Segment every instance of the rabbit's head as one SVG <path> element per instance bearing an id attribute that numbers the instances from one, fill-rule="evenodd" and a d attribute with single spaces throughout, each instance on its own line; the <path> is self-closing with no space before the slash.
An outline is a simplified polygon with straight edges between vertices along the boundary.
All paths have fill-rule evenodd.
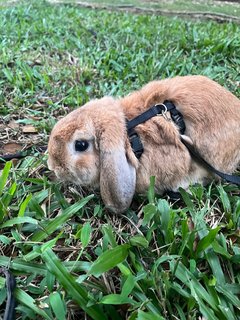
<path id="1" fill-rule="evenodd" d="M 60 180 L 72 182 L 78 185 L 87 187 L 100 188 L 101 195 L 107 207 L 116 212 L 123 212 L 129 207 L 135 190 L 137 161 L 131 149 L 127 136 L 125 121 L 125 117 L 121 109 L 119 102 L 110 97 L 106 97 L 101 99 L 92 101 L 72 112 L 58 122 L 54 127 L 50 136 L 48 147 L 49 156 L 48 161 L 49 168 L 54 171 L 56 175 Z"/>

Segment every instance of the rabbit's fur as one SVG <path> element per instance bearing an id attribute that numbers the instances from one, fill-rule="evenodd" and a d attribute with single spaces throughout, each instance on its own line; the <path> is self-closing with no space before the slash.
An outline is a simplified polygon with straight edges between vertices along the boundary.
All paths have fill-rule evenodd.
<path id="1" fill-rule="evenodd" d="M 215 177 L 195 161 L 190 155 L 188 150 L 181 141 L 179 131 L 174 122 L 162 116 L 156 116 L 136 127 L 136 131 L 139 135 L 144 147 L 144 151 L 139 161 L 135 156 L 130 145 L 126 129 L 126 119 L 130 120 L 145 111 L 153 105 L 168 100 L 174 103 L 177 108 L 182 114 L 186 125 L 185 138 L 192 143 L 204 159 L 217 169 L 226 173 L 232 173 L 240 163 L 240 100 L 227 90 L 215 82 L 203 76 L 187 76 L 151 82 L 139 90 L 121 99 L 115 99 L 108 97 L 92 101 L 72 112 L 57 123 L 53 129 L 48 144 L 49 157 L 48 164 L 60 179 L 70 181 L 83 186 L 100 187 L 101 196 L 106 205 L 115 212 L 123 212 L 128 208 L 135 192 L 144 192 L 148 189 L 150 176 L 155 176 L 155 183 L 156 191 L 160 194 L 167 190 L 177 191 L 179 187 L 187 189 L 191 183 L 206 183 Z M 84 152 L 75 151 L 74 144 L 76 140 L 88 141 L 90 147 Z"/>

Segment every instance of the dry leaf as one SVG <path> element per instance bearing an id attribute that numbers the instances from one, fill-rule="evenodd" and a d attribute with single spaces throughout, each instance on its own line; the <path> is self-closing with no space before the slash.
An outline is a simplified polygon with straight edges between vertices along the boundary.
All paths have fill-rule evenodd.
<path id="1" fill-rule="evenodd" d="M 23 127 L 22 130 L 23 133 L 30 133 L 30 134 L 34 133 L 34 134 L 38 132 L 36 128 L 34 126 L 30 125 L 27 125 Z"/>
<path id="2" fill-rule="evenodd" d="M 2 149 L 4 154 L 14 154 L 18 152 L 22 149 L 22 145 L 17 143 L 11 142 L 13 143 L 7 143 L 3 145 L 3 149 Z"/>
<path id="3" fill-rule="evenodd" d="M 18 129 L 19 127 L 19 125 L 16 121 L 12 120 L 14 121 L 10 121 L 10 123 L 8 125 L 9 128 L 14 129 Z"/>

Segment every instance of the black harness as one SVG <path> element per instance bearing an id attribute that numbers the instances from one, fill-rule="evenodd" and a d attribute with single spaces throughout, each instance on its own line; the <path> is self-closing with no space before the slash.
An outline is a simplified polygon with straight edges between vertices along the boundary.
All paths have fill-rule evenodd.
<path id="1" fill-rule="evenodd" d="M 131 146 L 134 153 L 139 160 L 144 150 L 143 145 L 139 136 L 134 129 L 137 125 L 145 122 L 155 116 L 160 115 L 167 117 L 165 113 L 170 112 L 171 120 L 178 126 L 180 134 L 183 135 L 186 128 L 184 120 L 182 114 L 178 111 L 173 103 L 169 101 L 165 101 L 161 104 L 158 104 L 153 106 L 149 109 L 138 116 L 131 120 L 127 120 L 127 131 Z M 215 168 L 205 160 L 202 157 L 196 149 L 182 137 L 180 136 L 181 141 L 186 147 L 193 158 L 204 166 L 205 168 L 219 176 L 228 182 L 238 185 L 240 185 L 240 176 L 231 175 L 221 172 Z"/>

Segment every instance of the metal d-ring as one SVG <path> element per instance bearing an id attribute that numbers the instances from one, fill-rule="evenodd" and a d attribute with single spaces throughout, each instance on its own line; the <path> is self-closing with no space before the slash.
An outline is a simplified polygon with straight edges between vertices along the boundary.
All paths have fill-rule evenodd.
<path id="1" fill-rule="evenodd" d="M 157 115 L 162 116 L 163 116 L 165 120 L 166 119 L 168 121 L 172 120 L 171 119 L 171 118 L 167 116 L 168 109 L 167 108 L 165 104 L 163 103 L 159 104 L 159 105 L 164 107 L 166 109 L 162 110 L 162 112 Z"/>

